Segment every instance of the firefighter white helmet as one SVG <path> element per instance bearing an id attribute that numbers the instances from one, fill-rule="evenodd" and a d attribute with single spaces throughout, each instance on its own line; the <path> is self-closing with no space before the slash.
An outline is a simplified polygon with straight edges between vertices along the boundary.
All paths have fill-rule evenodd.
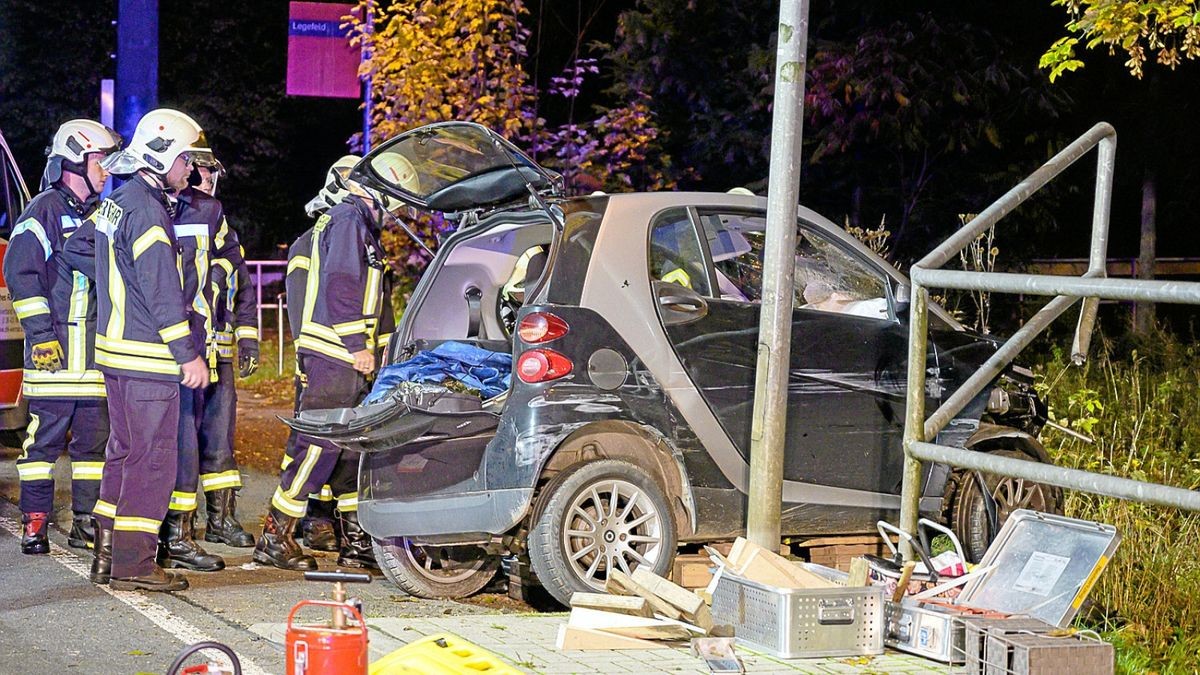
<path id="1" fill-rule="evenodd" d="M 120 135 L 113 130 L 97 122 L 86 119 L 75 119 L 66 122 L 60 126 L 46 152 L 48 159 L 42 179 L 41 189 L 45 189 L 61 180 L 64 170 L 87 177 L 86 156 L 93 153 L 109 154 L 119 150 L 121 143 Z"/>
<path id="2" fill-rule="evenodd" d="M 370 169 L 387 183 L 412 193 L 419 192 L 419 180 L 417 172 L 411 162 L 400 153 L 386 152 L 370 159 Z M 404 204 L 376 189 L 349 178 L 347 182 L 351 192 L 371 198 L 383 208 L 393 214 L 405 205 Z"/>
<path id="3" fill-rule="evenodd" d="M 156 109 L 144 115 L 138 123 L 130 143 L 120 152 L 109 157 L 103 168 L 116 175 L 130 175 L 144 168 L 157 175 L 164 175 L 180 155 L 186 152 L 212 153 L 201 128 L 192 118 L 181 112 L 170 109 Z"/>
<path id="4" fill-rule="evenodd" d="M 319 193 L 305 205 L 305 212 L 310 217 L 315 217 L 342 201 L 348 191 L 346 179 L 350 171 L 362 158 L 355 155 L 345 155 L 337 160 L 328 170 L 325 182 Z"/>

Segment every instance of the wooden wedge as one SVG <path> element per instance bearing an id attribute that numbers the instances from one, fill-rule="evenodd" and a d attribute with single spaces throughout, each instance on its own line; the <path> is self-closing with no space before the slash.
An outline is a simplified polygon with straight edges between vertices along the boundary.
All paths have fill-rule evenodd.
<path id="1" fill-rule="evenodd" d="M 592 629 L 629 637 L 648 640 L 674 640 L 689 639 L 696 634 L 681 622 L 639 617 L 583 608 L 573 608 L 567 624 L 573 627 Z"/>
<path id="2" fill-rule="evenodd" d="M 559 626 L 556 644 L 556 648 L 560 650 L 614 650 L 637 649 L 663 649 L 671 647 L 668 643 L 637 639 L 597 630 L 572 626 L 565 624 Z"/>

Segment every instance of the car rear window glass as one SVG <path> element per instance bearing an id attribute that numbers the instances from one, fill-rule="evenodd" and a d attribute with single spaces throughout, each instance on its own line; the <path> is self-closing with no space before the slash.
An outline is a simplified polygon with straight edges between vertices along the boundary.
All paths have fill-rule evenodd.
<path id="1" fill-rule="evenodd" d="M 711 295 L 703 253 L 696 229 L 686 209 L 672 209 L 657 216 L 651 229 L 649 251 L 649 268 L 652 279 L 680 285 L 705 295 Z"/>

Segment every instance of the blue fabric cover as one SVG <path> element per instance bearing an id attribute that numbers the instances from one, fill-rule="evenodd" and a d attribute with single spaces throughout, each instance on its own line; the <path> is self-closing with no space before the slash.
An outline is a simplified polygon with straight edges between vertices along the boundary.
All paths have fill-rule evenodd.
<path id="1" fill-rule="evenodd" d="M 439 384 L 448 378 L 456 380 L 466 386 L 480 391 L 482 398 L 488 399 L 507 391 L 511 382 L 512 359 L 511 354 L 494 352 L 461 342 L 446 342 L 430 350 L 421 352 L 409 360 L 382 368 L 364 404 L 374 403 L 384 398 L 401 382 L 417 382 Z"/>

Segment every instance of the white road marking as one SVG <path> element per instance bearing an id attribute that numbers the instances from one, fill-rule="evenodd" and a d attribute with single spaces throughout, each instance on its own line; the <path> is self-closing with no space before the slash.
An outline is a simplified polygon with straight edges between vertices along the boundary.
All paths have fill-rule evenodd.
<path id="1" fill-rule="evenodd" d="M 156 625 L 186 645 L 215 640 L 187 621 L 173 614 L 163 606 L 151 601 L 141 593 L 130 591 L 116 591 L 105 585 L 95 585 L 95 587 L 127 605 L 150 620 Z M 61 565 L 85 579 L 89 579 L 90 565 L 85 565 L 79 557 L 51 541 L 50 557 Z M 20 524 L 14 519 L 6 516 L 0 516 L 0 527 L 19 539 L 22 533 Z M 239 657 L 243 675 L 267 675 L 266 671 L 249 659 Z M 213 650 L 206 650 L 205 657 L 213 655 L 222 666 L 232 670 L 232 664 L 225 655 Z"/>

